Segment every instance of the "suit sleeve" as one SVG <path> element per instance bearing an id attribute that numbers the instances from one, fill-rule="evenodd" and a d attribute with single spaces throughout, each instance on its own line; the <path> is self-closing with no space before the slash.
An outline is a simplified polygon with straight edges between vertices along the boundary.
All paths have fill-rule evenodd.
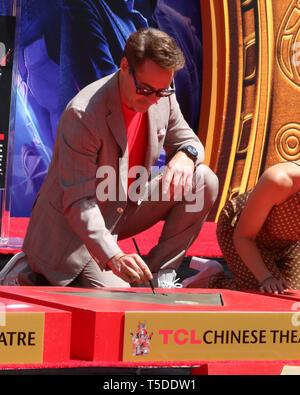
<path id="1" fill-rule="evenodd" d="M 63 115 L 59 126 L 58 133 L 59 177 L 60 183 L 63 193 L 63 212 L 70 225 L 73 230 L 81 239 L 93 257 L 102 269 L 105 268 L 106 262 L 121 251 L 117 243 L 115 238 L 106 227 L 105 222 L 96 198 L 96 175 L 98 164 L 97 158 L 100 151 L 102 143 L 98 131 L 90 118 L 82 111 L 72 109 L 68 109 Z"/>
<path id="2" fill-rule="evenodd" d="M 198 155 L 197 164 L 203 163 L 204 159 L 204 148 L 198 137 L 190 127 L 184 118 L 181 112 L 175 95 L 171 95 L 169 98 L 170 102 L 170 111 L 168 124 L 164 146 L 168 159 L 169 159 L 178 151 L 183 147 L 187 145 L 192 145 L 198 151 Z"/>

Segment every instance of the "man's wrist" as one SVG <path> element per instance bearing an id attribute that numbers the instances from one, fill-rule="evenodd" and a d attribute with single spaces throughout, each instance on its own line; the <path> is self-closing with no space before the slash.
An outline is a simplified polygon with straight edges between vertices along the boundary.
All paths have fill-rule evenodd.
<path id="1" fill-rule="evenodd" d="M 178 150 L 178 152 L 184 152 L 195 164 L 198 158 L 198 152 L 196 148 L 191 145 L 186 145 Z"/>
<path id="2" fill-rule="evenodd" d="M 111 270 L 114 263 L 115 263 L 122 257 L 126 255 L 122 252 L 118 253 L 111 258 L 107 261 L 105 266 L 105 270 Z"/>
<path id="3" fill-rule="evenodd" d="M 126 255 L 126 253 L 125 255 L 122 251 L 122 253 L 119 253 L 112 258 L 113 261 L 116 262 L 121 258 Z"/>

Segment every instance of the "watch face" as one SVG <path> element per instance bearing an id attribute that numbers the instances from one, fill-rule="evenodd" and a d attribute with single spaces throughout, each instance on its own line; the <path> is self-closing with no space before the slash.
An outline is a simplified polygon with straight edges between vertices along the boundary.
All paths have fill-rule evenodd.
<path id="1" fill-rule="evenodd" d="M 187 147 L 189 148 L 189 152 L 194 155 L 197 156 L 197 154 L 198 154 L 196 149 L 192 146 Z"/>
<path id="2" fill-rule="evenodd" d="M 189 145 L 184 148 L 185 150 L 186 151 L 196 158 L 197 158 L 198 154 L 197 150 L 193 147 L 193 146 Z"/>

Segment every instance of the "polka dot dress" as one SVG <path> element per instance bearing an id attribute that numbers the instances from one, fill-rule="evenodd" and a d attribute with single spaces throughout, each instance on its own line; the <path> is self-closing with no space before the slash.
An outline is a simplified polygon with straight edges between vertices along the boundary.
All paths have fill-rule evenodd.
<path id="1" fill-rule="evenodd" d="M 269 270 L 275 278 L 283 278 L 290 284 L 290 288 L 295 289 L 300 289 L 300 190 L 287 200 L 281 204 L 273 207 L 256 239 L 256 242 L 264 262 Z M 234 278 L 230 279 L 223 273 L 212 276 L 208 280 L 208 287 L 238 290 L 247 289 L 258 289 L 259 285 L 256 279 L 240 258 L 235 249 L 233 242 L 233 233 L 242 211 L 252 191 L 249 191 L 245 193 L 237 196 L 226 203 L 220 215 L 217 227 L 217 238 L 225 260 Z"/>

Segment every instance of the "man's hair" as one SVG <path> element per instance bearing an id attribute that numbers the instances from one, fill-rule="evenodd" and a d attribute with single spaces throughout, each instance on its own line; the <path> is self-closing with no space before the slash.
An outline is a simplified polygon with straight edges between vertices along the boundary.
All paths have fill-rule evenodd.
<path id="1" fill-rule="evenodd" d="M 126 43 L 125 48 L 123 53 L 123 57 L 126 57 L 130 65 L 134 67 L 141 65 L 146 59 L 150 59 L 162 68 L 169 70 L 177 71 L 183 68 L 185 64 L 185 59 L 182 52 L 175 42 L 173 38 L 166 33 L 160 30 L 152 28 L 143 28 L 131 34 Z"/>

